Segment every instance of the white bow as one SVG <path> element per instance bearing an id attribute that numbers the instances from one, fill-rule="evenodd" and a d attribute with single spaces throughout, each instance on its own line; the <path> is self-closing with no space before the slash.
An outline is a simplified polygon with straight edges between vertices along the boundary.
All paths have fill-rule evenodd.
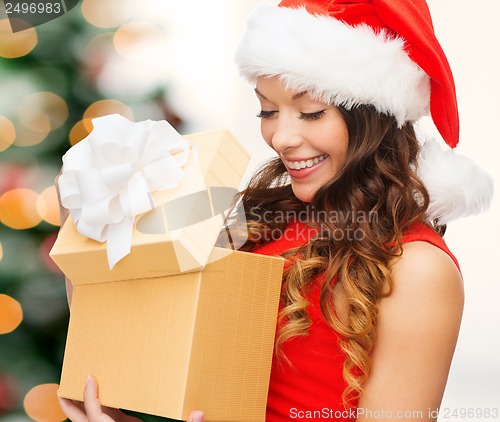
<path id="1" fill-rule="evenodd" d="M 117 114 L 92 119 L 94 129 L 89 136 L 68 150 L 63 157 L 63 171 L 58 181 L 62 205 L 69 209 L 77 230 L 83 235 L 101 242 L 107 241 L 107 253 L 110 270 L 120 260 L 129 253 L 135 217 L 154 208 L 151 192 L 177 187 L 184 173 L 181 167 L 185 165 L 189 157 L 190 144 L 165 121 L 153 121 L 149 120 L 135 123 Z"/>

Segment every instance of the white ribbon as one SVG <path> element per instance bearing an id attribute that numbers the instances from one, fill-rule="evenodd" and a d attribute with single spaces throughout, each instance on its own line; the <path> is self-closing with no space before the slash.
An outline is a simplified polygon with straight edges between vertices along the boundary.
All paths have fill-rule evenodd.
<path id="1" fill-rule="evenodd" d="M 100 242 L 107 241 L 107 256 L 110 269 L 125 256 L 129 254 L 135 217 L 154 208 L 151 192 L 176 188 L 184 174 L 181 167 L 185 165 L 189 157 L 190 144 L 165 121 L 153 121 L 149 120 L 135 123 L 117 114 L 92 119 L 94 129 L 89 136 L 68 150 L 63 157 L 63 170 L 58 182 L 62 205 L 69 209 L 76 227 L 81 234 Z"/>

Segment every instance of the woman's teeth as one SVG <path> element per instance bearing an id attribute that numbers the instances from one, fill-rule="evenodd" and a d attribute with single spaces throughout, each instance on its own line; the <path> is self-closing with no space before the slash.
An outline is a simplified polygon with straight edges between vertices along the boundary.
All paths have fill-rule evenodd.
<path id="1" fill-rule="evenodd" d="M 299 161 L 285 161 L 286 165 L 291 169 L 299 170 L 301 169 L 313 167 L 328 157 L 328 154 L 324 154 L 324 155 L 316 157 L 315 158 L 304 161 L 305 160 Z"/>

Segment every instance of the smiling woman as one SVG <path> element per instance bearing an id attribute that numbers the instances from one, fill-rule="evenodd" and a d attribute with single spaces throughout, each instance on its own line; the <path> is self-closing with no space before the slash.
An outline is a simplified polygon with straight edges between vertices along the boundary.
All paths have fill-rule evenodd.
<path id="1" fill-rule="evenodd" d="M 452 74 L 442 48 L 435 37 L 426 1 L 316 1 L 284 0 L 277 6 L 259 5 L 249 19 L 247 30 L 236 56 L 242 74 L 254 84 L 261 107 L 261 132 L 265 141 L 280 156 L 263 167 L 250 182 L 243 197 L 250 237 L 244 248 L 255 253 L 276 254 L 288 257 L 290 264 L 284 275 L 284 288 L 268 402 L 268 421 L 289 419 L 289 409 L 330 409 L 340 412 L 340 420 L 368 420 L 375 411 L 389 421 L 391 415 L 416 410 L 408 420 L 436 420 L 425 410 L 439 408 L 458 334 L 463 304 L 463 289 L 458 263 L 440 236 L 446 223 L 455 218 L 479 212 L 489 205 L 492 189 L 491 178 L 463 157 L 438 149 L 422 134 L 417 135 L 413 124 L 431 110 L 431 117 L 446 143 L 453 148 L 458 144 L 458 112 Z M 335 213 L 346 215 L 350 212 L 377 215 L 376 219 L 349 220 L 328 218 Z M 287 209 L 288 220 L 263 221 L 262 215 L 277 215 Z M 309 239 L 303 239 L 304 225 L 311 227 Z M 369 412 L 343 413 L 351 409 L 365 409 Z M 459 186 L 456 180 L 475 182 Z M 283 234 L 276 240 L 276 230 Z"/>

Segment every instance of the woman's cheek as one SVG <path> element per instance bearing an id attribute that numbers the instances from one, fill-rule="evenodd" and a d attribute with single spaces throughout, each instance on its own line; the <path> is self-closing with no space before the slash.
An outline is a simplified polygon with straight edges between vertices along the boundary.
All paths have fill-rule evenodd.
<path id="1" fill-rule="evenodd" d="M 263 138 L 267 145 L 273 148 L 272 143 L 272 130 L 270 127 L 269 122 L 264 121 L 264 118 L 261 124 L 261 133 Z"/>

